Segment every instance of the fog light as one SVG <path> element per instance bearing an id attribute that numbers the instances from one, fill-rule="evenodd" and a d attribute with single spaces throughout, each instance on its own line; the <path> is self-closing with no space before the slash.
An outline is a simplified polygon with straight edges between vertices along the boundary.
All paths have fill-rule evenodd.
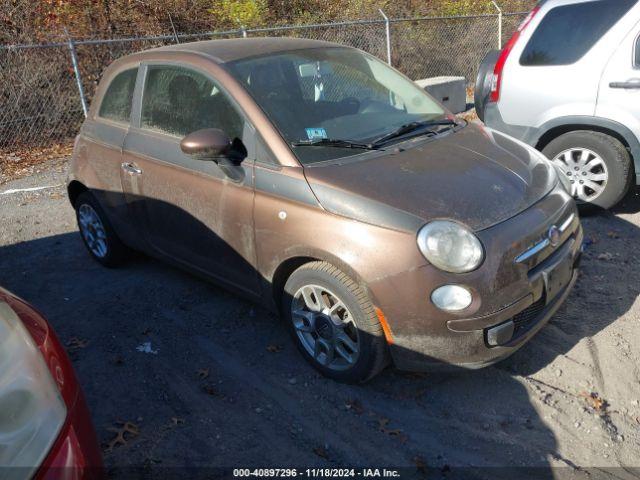
<path id="1" fill-rule="evenodd" d="M 472 302 L 472 295 L 470 291 L 464 287 L 457 285 L 444 285 L 433 291 L 431 297 L 432 302 L 440 309 L 448 311 L 458 311 L 467 308 Z"/>

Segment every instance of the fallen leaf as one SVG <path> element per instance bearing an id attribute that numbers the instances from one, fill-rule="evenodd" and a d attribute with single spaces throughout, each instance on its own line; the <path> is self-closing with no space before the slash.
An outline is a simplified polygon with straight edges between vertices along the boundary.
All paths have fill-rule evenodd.
<path id="1" fill-rule="evenodd" d="M 30 175 L 34 173 L 39 165 L 52 159 L 61 160 L 71 155 L 73 148 L 73 138 L 67 142 L 62 144 L 56 144 L 45 147 L 26 147 L 21 150 L 14 150 L 9 153 L 0 152 L 0 185 L 10 180 Z"/>
<path id="2" fill-rule="evenodd" d="M 116 422 L 116 425 L 121 425 L 118 427 L 111 427 L 107 428 L 108 431 L 117 433 L 116 435 L 112 440 L 107 443 L 105 450 L 107 452 L 111 452 L 116 446 L 121 445 L 126 445 L 128 440 L 135 437 L 139 436 L 139 429 L 137 425 L 131 422 Z"/>
<path id="3" fill-rule="evenodd" d="M 597 257 L 598 260 L 609 261 L 610 261 L 613 259 L 613 255 L 612 254 L 608 252 L 606 252 L 599 254 Z"/>
<path id="4" fill-rule="evenodd" d="M 197 374 L 199 378 L 204 380 L 205 379 L 209 377 L 209 369 L 207 368 L 202 368 L 197 371 Z"/>
<path id="5" fill-rule="evenodd" d="M 215 390 L 215 388 L 210 385 L 206 384 L 202 387 L 205 393 L 211 396 L 215 396 L 219 393 Z"/>
<path id="6" fill-rule="evenodd" d="M 267 346 L 267 351 L 271 352 L 272 353 L 278 353 L 282 351 L 283 349 L 284 348 L 280 345 L 277 345 L 271 344 Z"/>
<path id="7" fill-rule="evenodd" d="M 421 456 L 415 456 L 412 460 L 414 463 L 418 472 L 422 473 L 426 473 L 427 466 L 425 461 L 424 460 Z"/>
<path id="8" fill-rule="evenodd" d="M 352 411 L 358 415 L 361 415 L 364 411 L 364 409 L 361 403 L 358 399 L 348 399 L 345 404 L 346 409 Z"/>
<path id="9" fill-rule="evenodd" d="M 382 418 L 378 419 L 379 429 L 379 430 L 384 433 L 393 436 L 397 436 L 401 434 L 403 430 L 399 429 L 391 429 L 387 428 L 387 426 L 390 421 L 388 418 Z"/>
<path id="10" fill-rule="evenodd" d="M 173 426 L 184 424 L 184 419 L 179 417 L 172 417 L 171 420 Z"/>
<path id="11" fill-rule="evenodd" d="M 325 459 L 328 459 L 329 457 L 328 451 L 323 447 L 322 446 L 318 446 L 318 447 L 313 448 L 313 452 L 318 456 Z"/>
<path id="12" fill-rule="evenodd" d="M 66 344 L 68 350 L 72 350 L 70 351 L 86 348 L 89 343 L 89 341 L 85 339 L 83 339 L 76 337 L 72 337 Z"/>
<path id="13" fill-rule="evenodd" d="M 614 231 L 609 231 L 607 234 L 608 237 L 613 239 L 617 239 L 620 238 L 618 233 Z"/>
<path id="14" fill-rule="evenodd" d="M 587 404 L 594 410 L 600 412 L 605 410 L 608 404 L 607 404 L 606 400 L 602 399 L 596 392 L 591 392 L 589 393 L 585 392 L 581 392 L 579 395 L 586 399 Z"/>

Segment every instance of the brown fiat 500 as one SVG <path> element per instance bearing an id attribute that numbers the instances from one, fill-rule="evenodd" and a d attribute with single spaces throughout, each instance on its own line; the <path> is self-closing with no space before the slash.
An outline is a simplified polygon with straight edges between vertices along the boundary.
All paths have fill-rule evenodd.
<path id="1" fill-rule="evenodd" d="M 550 163 L 538 151 L 497 132 L 458 120 L 402 74 L 360 50 L 311 40 L 257 38 L 190 43 L 146 51 L 119 59 L 106 69 L 88 116 L 76 140 L 68 190 L 86 247 L 95 259 L 108 267 L 121 263 L 129 249 L 141 251 L 186 268 L 281 312 L 303 356 L 325 375 L 344 381 L 363 381 L 375 375 L 391 361 L 400 369 L 415 370 L 449 367 L 478 368 L 507 357 L 532 337 L 564 301 L 575 281 L 583 234 L 575 205 Z"/>

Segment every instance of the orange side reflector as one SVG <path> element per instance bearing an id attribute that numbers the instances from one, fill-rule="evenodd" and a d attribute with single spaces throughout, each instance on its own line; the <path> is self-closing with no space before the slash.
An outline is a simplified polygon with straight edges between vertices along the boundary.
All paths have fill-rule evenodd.
<path id="1" fill-rule="evenodd" d="M 386 318 L 380 308 L 375 307 L 375 311 L 378 318 L 383 329 L 387 343 L 390 344 L 394 343 L 391 330 L 386 319 Z"/>

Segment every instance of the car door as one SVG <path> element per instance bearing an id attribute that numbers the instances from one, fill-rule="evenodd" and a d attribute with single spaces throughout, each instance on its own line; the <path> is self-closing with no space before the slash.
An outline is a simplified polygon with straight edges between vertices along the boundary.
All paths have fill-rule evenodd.
<path id="1" fill-rule="evenodd" d="M 122 168 L 126 178 L 124 185 L 130 210 L 150 248 L 154 253 L 168 258 L 248 293 L 257 293 L 259 283 L 255 267 L 253 216 L 253 153 L 249 152 L 235 170 L 235 175 L 230 176 L 215 162 L 192 157 L 181 152 L 180 141 L 185 135 L 204 128 L 221 128 L 236 142 L 252 145 L 254 130 L 232 99 L 211 76 L 186 65 L 142 63 L 144 79 L 141 95 L 134 107 L 134 119 L 124 142 Z"/>
<path id="2" fill-rule="evenodd" d="M 103 92 L 98 92 L 97 98 L 100 102 L 94 114 L 85 120 L 79 138 L 77 154 L 84 156 L 86 168 L 90 171 L 86 176 L 87 186 L 91 189 L 108 215 L 111 222 L 122 237 L 126 239 L 129 222 L 127 205 L 123 195 L 121 179 L 122 147 L 129 128 L 134 92 L 138 70 L 138 64 L 124 67 L 110 74 L 103 82 L 105 86 Z"/>
<path id="3" fill-rule="evenodd" d="M 629 26 L 625 31 L 626 35 L 623 41 L 618 44 L 603 73 L 600 83 L 596 115 L 597 116 L 614 120 L 630 129 L 640 140 L 640 22 L 636 22 L 637 16 L 633 18 L 634 25 L 629 31 Z M 636 12 L 640 15 L 640 6 L 636 8 Z"/>

